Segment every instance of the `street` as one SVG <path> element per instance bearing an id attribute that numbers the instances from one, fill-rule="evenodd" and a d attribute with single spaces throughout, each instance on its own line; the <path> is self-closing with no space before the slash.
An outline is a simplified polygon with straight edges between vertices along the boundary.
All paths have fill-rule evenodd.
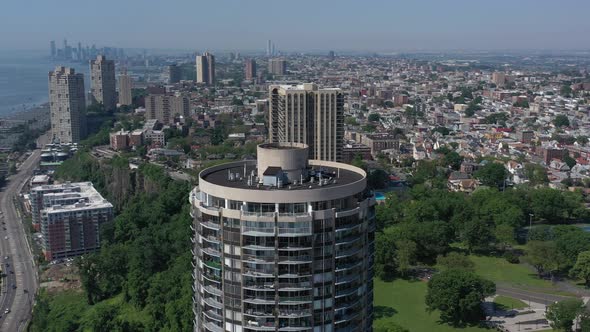
<path id="1" fill-rule="evenodd" d="M 7 277 L 3 280 L 0 306 L 0 331 L 23 331 L 26 327 L 27 323 L 31 316 L 31 311 L 34 300 L 34 296 L 38 287 L 38 280 L 37 271 L 22 222 L 14 204 L 14 198 L 17 197 L 37 166 L 41 152 L 39 148 L 19 167 L 17 174 L 8 177 L 6 185 L 0 193 L 0 208 L 2 212 L 2 230 L 0 240 L 0 252 L 2 268 Z M 10 310 L 9 314 L 4 313 L 6 309 Z M 9 257 L 5 261 L 5 256 Z"/>

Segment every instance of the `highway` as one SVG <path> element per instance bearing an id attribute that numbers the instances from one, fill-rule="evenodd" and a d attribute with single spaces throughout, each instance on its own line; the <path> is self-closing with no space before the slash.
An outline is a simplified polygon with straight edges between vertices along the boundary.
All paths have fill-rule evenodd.
<path id="1" fill-rule="evenodd" d="M 31 312 L 34 301 L 34 296 L 38 287 L 38 278 L 37 269 L 29 245 L 21 218 L 14 204 L 14 200 L 20 193 L 23 187 L 32 175 L 38 164 L 41 152 L 37 148 L 20 166 L 17 173 L 7 178 L 7 183 L 0 193 L 0 209 L 2 213 L 0 218 L 2 229 L 0 229 L 0 261 L 3 270 L 8 276 L 3 279 L 0 297 L 0 331 L 24 331 L 31 316 Z M 6 309 L 10 310 L 9 314 L 4 313 Z"/>

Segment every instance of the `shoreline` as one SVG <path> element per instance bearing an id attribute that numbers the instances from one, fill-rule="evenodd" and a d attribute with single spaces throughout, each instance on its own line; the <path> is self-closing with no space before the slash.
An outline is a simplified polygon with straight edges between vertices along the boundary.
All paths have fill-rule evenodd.
<path id="1" fill-rule="evenodd" d="M 14 111 L 10 113 L 0 116 L 0 120 L 19 120 L 23 121 L 34 120 L 40 120 L 40 118 L 47 117 L 49 116 L 49 104 L 50 103 L 46 102 L 39 105 L 26 109 L 18 111 Z"/>

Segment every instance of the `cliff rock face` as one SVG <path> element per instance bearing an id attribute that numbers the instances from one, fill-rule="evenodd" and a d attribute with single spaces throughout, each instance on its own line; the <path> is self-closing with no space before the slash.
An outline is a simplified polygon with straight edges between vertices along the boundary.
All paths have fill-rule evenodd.
<path id="1" fill-rule="evenodd" d="M 129 169 L 128 164 L 127 167 L 104 165 L 106 171 L 110 168 L 110 171 L 105 172 L 106 178 L 106 187 L 109 196 L 113 204 L 117 210 L 120 210 L 125 203 L 133 196 L 136 191 L 136 172 Z"/>

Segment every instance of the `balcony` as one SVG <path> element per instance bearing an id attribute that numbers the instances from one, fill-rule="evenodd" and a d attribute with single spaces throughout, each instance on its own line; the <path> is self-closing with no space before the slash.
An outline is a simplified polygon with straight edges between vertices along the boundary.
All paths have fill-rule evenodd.
<path id="1" fill-rule="evenodd" d="M 216 257 L 220 257 L 221 255 L 219 251 L 210 247 L 206 247 L 208 248 L 202 248 L 201 251 L 206 254 L 212 256 Z"/>
<path id="2" fill-rule="evenodd" d="M 218 309 L 223 309 L 223 307 L 222 303 L 218 302 L 215 298 L 211 297 L 205 297 L 204 300 L 205 304 Z"/>
<path id="3" fill-rule="evenodd" d="M 206 322 L 205 321 L 204 326 L 207 331 L 216 332 L 224 332 L 223 329 L 223 328 L 212 322 Z"/>
<path id="4" fill-rule="evenodd" d="M 278 232 L 279 236 L 287 237 L 290 236 L 308 236 L 312 235 L 312 228 L 310 227 L 303 227 L 299 228 L 278 228 Z"/>
<path id="5" fill-rule="evenodd" d="M 216 296 L 220 296 L 222 295 L 222 291 L 219 289 L 210 285 L 203 287 L 203 289 L 208 293 Z"/>
<path id="6" fill-rule="evenodd" d="M 274 291 L 275 287 L 276 286 L 272 283 L 264 283 L 248 282 L 244 282 L 243 287 L 244 289 L 248 289 L 262 291 Z"/>
<path id="7" fill-rule="evenodd" d="M 219 231 L 220 229 L 220 225 L 211 221 L 204 221 L 200 222 L 201 226 L 215 231 Z"/>
<path id="8" fill-rule="evenodd" d="M 219 239 L 217 237 L 210 235 L 208 236 L 201 236 L 202 239 L 208 242 L 216 244 L 219 244 Z"/>
<path id="9" fill-rule="evenodd" d="M 208 311 L 204 311 L 203 313 L 207 318 L 215 320 L 221 322 L 223 321 L 223 317 L 215 312 L 216 311 L 210 310 L 206 310 Z"/>
<path id="10" fill-rule="evenodd" d="M 207 267 L 218 270 L 221 270 L 221 263 L 213 261 L 205 261 L 204 263 Z"/>

